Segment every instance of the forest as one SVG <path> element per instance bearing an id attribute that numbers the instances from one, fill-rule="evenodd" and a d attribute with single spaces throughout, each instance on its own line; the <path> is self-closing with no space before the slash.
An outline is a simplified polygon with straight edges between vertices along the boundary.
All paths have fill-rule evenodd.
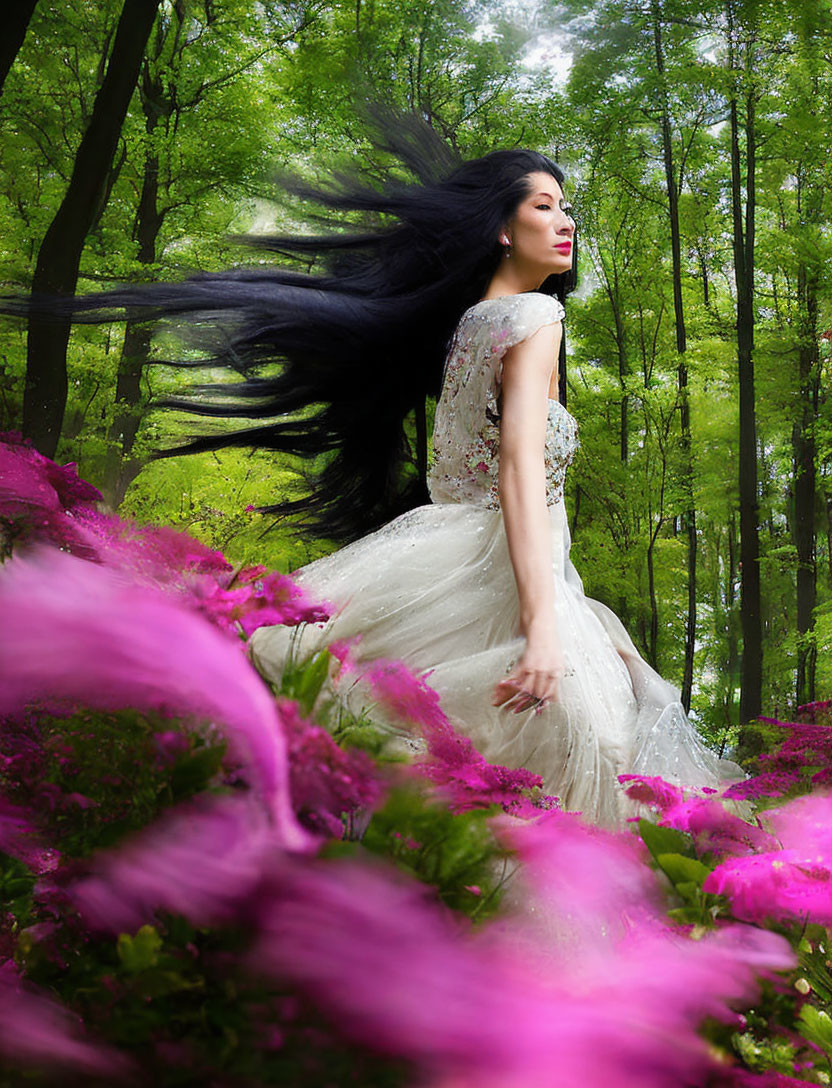
<path id="1" fill-rule="evenodd" d="M 104 325 L 0 315 L 0 553 L 8 567 L 45 539 L 66 553 L 0 581 L 0 785 L 0 1084 L 320 1084 L 654 1088 L 768 1088 L 831 1083 L 832 981 L 827 957 L 832 859 L 826 841 L 832 749 L 826 736 L 832 684 L 832 231 L 832 12 L 828 0 L 104 0 L 17 0 L 0 36 L 0 297 L 68 296 L 278 260 L 246 239 L 316 230 L 318 209 L 286 193 L 286 176 L 319 181 L 353 170 L 376 184 L 407 171 L 373 129 L 373 105 L 419 120 L 458 158 L 474 158 L 497 148 L 534 147 L 561 164 L 576 226 L 577 287 L 566 300 L 560 395 L 579 422 L 581 444 L 565 488 L 573 557 L 587 592 L 619 615 L 644 658 L 677 687 L 697 729 L 719 753 L 738 753 L 752 777 L 715 800 L 645 778 L 626 787 L 645 813 L 630 833 L 591 832 L 559 811 L 530 776 L 485 764 L 444 719 L 424 684 L 389 662 L 368 675 L 373 698 L 425 735 L 430 755 L 413 782 L 362 717 L 343 718 L 321 699 L 327 675 L 351 670 L 349 656 L 298 662 L 269 706 L 239 659 L 224 661 L 220 639 L 247 637 L 261 623 L 296 625 L 319 617 L 288 575 L 336 547 L 258 509 L 304 491 L 306 466 L 286 456 L 241 449 L 158 458 L 206 425 L 159 402 L 185 394 L 205 372 L 171 366 L 171 333 L 133 315 Z M 580 950 L 552 988 L 516 952 L 541 935 L 499 930 L 507 867 L 520 857 L 537 900 L 562 915 Z M 406 424 L 415 472 L 424 468 L 434 404 Z M 105 580 L 110 570 L 137 572 L 170 598 Z M 107 653 L 139 615 L 150 625 L 120 659 Z M 628 931 L 593 949 L 596 929 L 620 909 Z M 397 1004 L 380 985 L 406 962 Z M 100 602 L 100 616 L 78 620 L 83 600 Z M 382 861 L 414 882 L 409 888 L 384 875 Z M 559 873 L 578 867 L 587 875 L 572 885 Z M 455 923 L 421 896 L 426 885 Z M 656 963 L 652 989 L 637 964 Z M 633 1001 L 630 1022 L 612 1010 Z"/>
<path id="2" fill-rule="evenodd" d="M 282 168 L 314 177 L 350 164 L 380 176 L 391 167 L 361 124 L 355 96 L 374 96 L 419 114 L 465 158 L 517 144 L 546 150 L 564 167 L 577 225 L 578 290 L 569 299 L 566 322 L 568 407 L 581 421 L 582 452 L 568 482 L 574 555 L 588 592 L 616 610 L 647 659 L 677 684 L 705 734 L 730 745 L 740 724 L 765 712 L 782 713 L 830 692 L 832 493 L 828 492 L 830 430 L 824 378 L 832 336 L 828 305 L 829 11 L 824 3 L 481 3 L 252 3 L 220 0 L 207 4 L 17 5 L 4 46 L 0 90 L 0 277 L 7 292 L 92 290 L 256 262 L 237 236 L 302 225 L 309 209 L 281 204 L 274 180 Z M 101 488 L 113 509 L 188 529 L 237 558 L 293 568 L 327 548 L 246 511 L 301 483 L 295 465 L 239 453 L 148 462 L 150 452 L 194 430 L 193 420 L 174 423 L 151 402 L 185 380 L 180 373 L 147 364 L 165 352 L 147 323 L 67 330 L 4 320 L 0 388 L 4 430 L 21 430 L 45 454 L 78 463 L 81 475 Z"/>

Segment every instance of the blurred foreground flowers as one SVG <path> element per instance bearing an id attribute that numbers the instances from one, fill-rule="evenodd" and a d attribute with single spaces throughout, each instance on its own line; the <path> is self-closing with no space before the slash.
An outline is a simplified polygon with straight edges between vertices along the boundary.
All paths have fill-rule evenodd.
<path id="1" fill-rule="evenodd" d="M 98 512 L 95 489 L 7 435 L 0 447 L 0 523 L 5 561 L 0 569 L 0 912 L 0 1085 L 426 1085 L 438 1088 L 633 1088 L 830 1083 L 832 983 L 826 926 L 832 924 L 832 799 L 823 790 L 832 763 L 823 707 L 806 723 L 787 726 L 780 756 L 765 757 L 758 776 L 722 795 L 690 795 L 657 780 L 629 778 L 624 786 L 652 815 L 615 834 L 586 825 L 543 794 L 535 775 L 488 764 L 445 717 L 434 692 L 398 662 L 359 663 L 347 645 L 292 667 L 281 692 L 271 692 L 247 661 L 246 639 L 261 624 L 321 622 L 330 606 L 306 600 L 289 577 L 260 569 L 234 570 L 224 557 L 171 530 L 138 526 Z M 343 710 L 336 692 L 357 673 L 390 716 L 422 738 L 424 751 L 410 763 L 391 753 L 385 734 Z"/>

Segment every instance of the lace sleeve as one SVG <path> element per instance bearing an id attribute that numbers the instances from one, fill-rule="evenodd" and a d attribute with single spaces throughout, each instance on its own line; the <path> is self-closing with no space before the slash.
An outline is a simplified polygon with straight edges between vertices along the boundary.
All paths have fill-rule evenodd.
<path id="1" fill-rule="evenodd" d="M 527 339 L 544 326 L 558 322 L 563 318 L 565 311 L 562 303 L 556 297 L 534 292 L 510 297 L 504 300 L 506 304 L 500 320 L 495 327 L 494 359 L 495 363 L 493 389 L 495 396 L 499 388 L 502 375 L 502 363 L 503 357 L 508 349 Z"/>

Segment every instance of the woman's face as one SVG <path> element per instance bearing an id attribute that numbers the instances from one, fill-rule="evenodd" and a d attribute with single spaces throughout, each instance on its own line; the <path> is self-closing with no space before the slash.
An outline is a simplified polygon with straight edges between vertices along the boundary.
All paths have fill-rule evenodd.
<path id="1" fill-rule="evenodd" d="M 535 172 L 527 175 L 528 194 L 521 202 L 512 218 L 508 221 L 505 232 L 511 243 L 511 260 L 520 268 L 531 273 L 539 273 L 541 283 L 549 274 L 566 272 L 572 265 L 572 246 L 575 224 L 565 209 L 569 208 L 557 179 L 545 172 Z"/>

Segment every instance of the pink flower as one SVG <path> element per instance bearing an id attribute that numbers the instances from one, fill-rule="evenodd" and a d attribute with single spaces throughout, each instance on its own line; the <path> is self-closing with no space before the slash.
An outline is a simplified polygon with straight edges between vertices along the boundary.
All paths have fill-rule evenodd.
<path id="1" fill-rule="evenodd" d="M 79 531 L 84 532 L 89 556 L 106 565 L 123 571 L 140 580 L 163 586 L 187 587 L 189 575 L 211 575 L 215 577 L 231 574 L 232 566 L 219 551 L 215 551 L 189 535 L 166 526 L 142 525 L 115 515 L 87 509 L 79 519 Z"/>
<path id="2" fill-rule="evenodd" d="M 428 734 L 445 733 L 450 725 L 441 707 L 438 694 L 422 679 L 415 676 L 402 662 L 378 658 L 362 671 L 362 679 L 368 684 L 374 695 L 388 712 L 398 720 L 415 724 Z"/>
<path id="3" fill-rule="evenodd" d="M 771 848 L 757 855 L 726 860 L 707 877 L 703 886 L 706 892 L 725 895 L 730 899 L 732 911 L 737 918 L 757 922 L 770 918 L 787 922 L 806 920 L 823 925 L 832 925 L 832 852 L 828 830 L 832 816 L 832 796 L 814 794 L 799 798 L 764 814 L 765 820 L 780 841 L 781 849 Z"/>
<path id="4" fill-rule="evenodd" d="M 126 1058 L 101 1044 L 85 1038 L 81 1024 L 69 1011 L 25 983 L 11 962 L 0 965 L 0 1054 L 10 1061 L 40 1068 L 58 1069 L 91 1077 L 106 1077 L 110 1084 L 130 1074 L 130 1065 Z"/>
<path id="5" fill-rule="evenodd" d="M 358 667 L 351 658 L 347 647 L 339 647 L 342 674 L 350 675 L 360 669 L 361 679 L 388 714 L 398 721 L 417 725 L 426 742 L 428 754 L 414 765 L 417 772 L 434 783 L 455 813 L 498 804 L 515 816 L 534 819 L 542 809 L 551 809 L 557 805 L 557 799 L 546 795 L 530 796 L 530 792 L 543 786 L 541 777 L 523 768 L 513 769 L 488 763 L 469 740 L 455 730 L 441 708 L 438 693 L 400 661 L 377 659 L 366 666 Z"/>
<path id="6" fill-rule="evenodd" d="M 269 855 L 284 844 L 260 805 L 255 804 L 248 794 L 227 797 L 205 798 L 168 812 L 149 827 L 112 850 L 100 853 L 92 861 L 90 875 L 78 881 L 70 890 L 69 895 L 90 925 L 109 932 L 133 931 L 153 919 L 154 912 L 162 910 L 181 914 L 198 926 L 233 920 L 262 878 Z"/>
<path id="7" fill-rule="evenodd" d="M 802 776 L 797 772 L 771 772 L 746 779 L 736 783 L 727 788 L 722 795 L 726 799 L 735 800 L 753 800 L 768 796 L 781 796 L 789 791 L 800 782 Z"/>
<path id="8" fill-rule="evenodd" d="M 735 858 L 723 863 L 706 878 L 703 887 L 707 893 L 725 895 L 730 899 L 732 913 L 739 919 L 759 923 L 771 918 L 790 922 L 804 918 L 823 925 L 832 924 L 832 898 L 830 894 L 830 873 L 828 868 L 806 866 L 795 852 L 782 852 Z"/>
<path id="9" fill-rule="evenodd" d="M 290 805 L 285 741 L 272 697 L 245 658 L 242 648 L 174 600 L 145 586 L 133 585 L 111 571 L 63 553 L 44 549 L 29 559 L 11 558 L 0 572 L 0 613 L 5 618 L 0 630 L 0 713 L 20 714 L 29 702 L 48 700 L 109 710 L 127 706 L 176 713 L 215 722 L 228 738 L 233 751 L 284 834 L 286 843 L 304 849 L 311 839 L 295 820 Z"/>
<path id="10" fill-rule="evenodd" d="M 5 798 L 0 797 L 0 850 L 20 860 L 34 872 L 40 874 L 52 871 L 58 866 L 60 858 L 59 852 L 46 846 L 24 810 L 14 805 Z"/>
<path id="11" fill-rule="evenodd" d="M 338 746 L 326 730 L 302 719 L 295 703 L 281 699 L 279 705 L 281 721 L 288 748 L 291 798 L 293 809 L 303 825 L 314 831 L 339 838 L 345 835 L 344 817 L 360 813 L 368 813 L 380 802 L 385 790 L 374 763 L 366 753 L 359 751 L 346 751 Z"/>
<path id="12" fill-rule="evenodd" d="M 44 541 L 64 546 L 74 547 L 83 552 L 86 546 L 85 535 L 76 524 L 73 515 L 101 499 L 99 491 L 77 478 L 74 463 L 60 467 L 14 435 L 0 435 L 0 518 L 11 522 L 14 535 L 19 535 L 28 542 Z"/>
<path id="13" fill-rule="evenodd" d="M 614 832 L 584 822 L 579 814 L 552 810 L 530 823 L 493 821 L 498 838 L 512 849 L 523 863 L 517 877 L 526 889 L 527 902 L 533 906 L 532 920 L 541 920 L 544 927 L 566 926 L 570 938 L 563 951 L 567 957 L 575 950 L 581 950 L 582 955 L 608 956 L 610 941 L 619 939 L 636 923 L 648 930 L 666 923 L 664 898 L 656 875 L 649 866 L 647 849 L 641 839 L 629 831 Z"/>
<path id="14" fill-rule="evenodd" d="M 670 807 L 660 819 L 659 824 L 689 833 L 694 839 L 700 852 L 734 855 L 769 849 L 776 847 L 776 840 L 759 826 L 749 823 L 728 811 L 717 799 L 696 797 Z"/>
<path id="15" fill-rule="evenodd" d="M 264 573 L 264 568 L 258 567 L 239 573 L 232 588 L 224 588 L 215 582 L 206 579 L 202 586 L 192 586 L 194 598 L 203 614 L 225 630 L 236 631 L 238 624 L 247 638 L 260 627 L 270 625 L 295 625 L 305 622 L 322 622 L 329 618 L 332 609 L 328 606 L 309 601 L 301 588 L 288 577 L 277 572 Z"/>
<path id="16" fill-rule="evenodd" d="M 258 938 L 248 963 L 266 976 L 292 981 L 312 998 L 347 1035 L 372 1048 L 412 1061 L 431 1082 L 518 1088 L 532 1084 L 545 1088 L 677 1088 L 680 1083 L 697 1083 L 715 1065 L 697 1026 L 708 1015 L 734 1022 L 731 1004 L 753 998 L 755 970 L 792 967 L 794 959 L 786 941 L 775 934 L 738 925 L 696 942 L 651 924 L 645 927 L 634 922 L 621 940 L 609 942 L 604 956 L 571 947 L 555 966 L 538 939 L 512 923 L 472 932 L 426 897 L 424 887 L 384 868 L 347 861 L 300 859 L 283 855 L 257 899 Z M 574 916 L 581 917 L 584 905 L 579 892 L 574 901 Z M 560 832 L 557 819 L 547 833 Z"/>
<path id="17" fill-rule="evenodd" d="M 684 800 L 684 792 L 681 787 L 674 785 L 657 776 L 649 776 L 630 774 L 618 775 L 618 780 L 623 783 L 630 783 L 625 787 L 628 797 L 634 800 L 657 808 L 664 811 Z"/>

